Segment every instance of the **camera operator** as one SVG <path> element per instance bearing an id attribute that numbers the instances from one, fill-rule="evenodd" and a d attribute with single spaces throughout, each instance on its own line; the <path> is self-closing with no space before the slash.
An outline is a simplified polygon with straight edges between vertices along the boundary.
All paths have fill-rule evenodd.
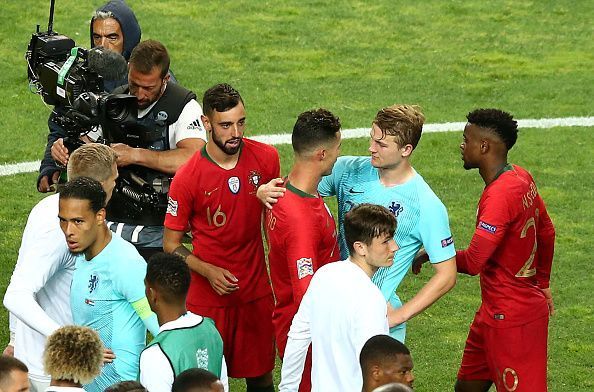
<path id="1" fill-rule="evenodd" d="M 94 13 L 90 22 L 91 47 L 103 47 L 124 56 L 125 60 L 129 60 L 132 51 L 141 40 L 141 29 L 134 13 L 123 0 L 112 0 L 97 9 Z M 58 181 L 62 170 L 53 160 L 51 154 L 51 147 L 56 140 L 66 136 L 66 131 L 55 121 L 56 117 L 64 114 L 65 108 L 56 105 L 48 120 L 49 134 L 44 156 L 40 166 L 40 171 L 37 181 L 37 188 L 39 192 L 46 193 L 54 190 L 54 186 Z M 96 70 L 104 77 L 104 86 L 107 93 L 116 87 L 126 83 L 126 76 L 117 77 L 115 62 L 102 62 Z"/>
<path id="2" fill-rule="evenodd" d="M 201 119 L 202 109 L 196 100 L 195 94 L 176 83 L 169 83 L 169 56 L 166 49 L 160 42 L 153 40 L 142 41 L 133 51 L 128 64 L 128 84 L 115 89 L 113 93 L 129 93 L 137 97 L 139 121 L 153 120 L 154 127 L 158 127 L 159 119 L 165 120 L 161 139 L 143 147 L 134 147 L 121 143 L 110 144 L 117 155 L 117 163 L 120 170 L 120 178 L 126 178 L 126 170 L 141 177 L 164 173 L 172 176 L 193 154 L 205 145 L 206 135 Z M 108 224 L 110 229 L 135 245 L 145 259 L 162 248 L 163 224 L 163 216 L 148 210 L 140 214 L 134 215 L 123 194 L 116 192 L 108 207 L 108 219 L 114 223 Z M 54 144 L 51 150 L 54 159 L 64 165 L 68 159 L 68 151 L 63 144 L 63 140 L 59 138 Z"/>

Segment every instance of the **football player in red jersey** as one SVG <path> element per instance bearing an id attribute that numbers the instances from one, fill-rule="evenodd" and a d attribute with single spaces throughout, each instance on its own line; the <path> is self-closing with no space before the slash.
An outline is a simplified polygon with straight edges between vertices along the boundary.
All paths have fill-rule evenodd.
<path id="1" fill-rule="evenodd" d="M 517 140 L 517 124 L 510 114 L 497 109 L 478 109 L 468 114 L 462 142 L 460 146 L 465 170 L 477 168 L 486 185 L 479 202 L 475 232 L 468 248 L 456 253 L 457 271 L 471 275 L 480 274 L 482 303 L 470 328 L 455 389 L 462 392 L 487 391 L 494 382 L 498 391 L 541 392 L 546 390 L 548 320 L 554 309 L 549 282 L 554 249 L 555 231 L 532 177 L 525 169 L 508 163 L 507 154 Z"/>
<path id="2" fill-rule="evenodd" d="M 169 193 L 169 202 L 165 220 L 164 251 L 182 256 L 192 271 L 192 280 L 187 299 L 187 310 L 213 319 L 223 339 L 229 377 L 245 378 L 248 392 L 273 392 L 272 372 L 274 365 L 274 336 L 272 324 L 273 298 L 266 269 L 261 231 L 262 205 L 256 196 L 257 186 L 281 175 L 278 152 L 271 146 L 244 138 L 246 119 L 244 103 L 238 92 L 228 84 L 218 84 L 206 91 L 203 100 L 204 114 L 201 118 L 209 134 L 207 145 L 192 157 L 176 174 Z M 192 233 L 193 253 L 183 246 L 182 241 L 188 225 Z"/>
<path id="3" fill-rule="evenodd" d="M 340 152 L 341 136 L 339 119 L 326 109 L 317 109 L 304 112 L 299 115 L 292 132 L 292 144 L 295 157 L 293 166 L 286 179 L 278 179 L 278 183 L 286 189 L 284 197 L 280 198 L 273 208 L 266 211 L 266 230 L 269 247 L 269 261 L 272 284 L 276 300 L 273 321 L 279 358 L 283 358 L 290 326 L 313 275 L 321 266 L 340 259 L 335 220 L 317 190 L 321 177 L 330 174 Z M 299 391 L 310 391 L 311 351 L 307 359 Z"/>

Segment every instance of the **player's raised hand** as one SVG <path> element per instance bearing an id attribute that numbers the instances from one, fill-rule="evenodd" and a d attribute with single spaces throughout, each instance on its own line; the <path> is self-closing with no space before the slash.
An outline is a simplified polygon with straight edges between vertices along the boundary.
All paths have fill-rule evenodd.
<path id="1" fill-rule="evenodd" d="M 419 274 L 422 268 L 422 265 L 429 260 L 429 257 L 424 248 L 421 248 L 415 257 L 412 264 L 412 271 L 415 275 Z"/>
<path id="2" fill-rule="evenodd" d="M 64 144 L 63 138 L 58 138 L 53 144 L 51 148 L 51 155 L 54 160 L 59 164 L 65 166 L 67 165 L 69 154 L 68 150 Z"/>
<path id="3" fill-rule="evenodd" d="M 225 269 L 212 265 L 208 265 L 206 273 L 204 276 L 208 279 L 211 286 L 217 294 L 221 295 L 225 295 L 230 294 L 239 289 L 238 280 L 232 273 Z"/>
<path id="4" fill-rule="evenodd" d="M 103 359 L 103 363 L 111 363 L 116 357 L 116 356 L 112 350 L 108 348 L 104 348 Z"/>
<path id="5" fill-rule="evenodd" d="M 553 299 L 550 287 L 546 289 L 542 289 L 543 292 L 545 296 L 549 310 L 549 314 L 552 316 L 555 312 Z"/>
<path id="6" fill-rule="evenodd" d="M 272 205 L 278 201 L 278 198 L 284 196 L 285 188 L 280 186 L 285 182 L 282 178 L 275 178 L 267 183 L 260 186 L 257 190 L 256 195 L 261 202 L 269 209 L 272 209 Z"/>

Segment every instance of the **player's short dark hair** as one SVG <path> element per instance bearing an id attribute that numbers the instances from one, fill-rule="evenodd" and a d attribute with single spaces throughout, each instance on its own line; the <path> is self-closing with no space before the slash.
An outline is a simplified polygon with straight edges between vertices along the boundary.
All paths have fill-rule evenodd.
<path id="1" fill-rule="evenodd" d="M 160 252 L 150 256 L 147 264 L 146 279 L 147 283 L 157 286 L 160 294 L 162 294 L 165 300 L 170 303 L 176 303 L 182 301 L 185 303 L 186 296 L 189 289 L 191 278 L 189 268 L 183 259 L 177 255 Z"/>
<path id="2" fill-rule="evenodd" d="M 141 384 L 137 381 L 123 381 L 112 385 L 106 388 L 104 392 L 148 392 L 148 390 Z"/>
<path id="3" fill-rule="evenodd" d="M 393 236 L 396 229 L 396 217 L 385 207 L 373 204 L 364 203 L 355 207 L 345 215 L 344 224 L 345 239 L 350 253 L 354 255 L 354 242 L 362 242 L 369 246 L 373 239 L 383 235 Z"/>
<path id="4" fill-rule="evenodd" d="M 510 150 L 516 143 L 518 131 L 517 122 L 515 121 L 510 113 L 497 109 L 475 109 L 466 116 L 469 123 L 488 129 L 498 135 L 501 140 L 505 143 L 507 149 Z"/>
<path id="5" fill-rule="evenodd" d="M 100 210 L 105 207 L 106 199 L 107 196 L 105 191 L 101 185 L 101 183 L 89 177 L 79 177 L 66 183 L 62 188 L 59 194 L 59 200 L 68 199 L 88 200 L 90 204 L 92 211 L 96 213 Z"/>
<path id="6" fill-rule="evenodd" d="M 220 380 L 217 376 L 205 369 L 193 368 L 181 372 L 175 379 L 172 386 L 172 392 L 210 392 L 212 384 Z"/>
<path id="7" fill-rule="evenodd" d="M 425 118 L 420 107 L 416 105 L 397 104 L 380 109 L 372 122 L 382 131 L 382 139 L 386 135 L 394 136 L 395 140 L 399 147 L 403 147 L 408 144 L 412 145 L 413 150 L 417 146 L 422 134 L 422 128 L 424 124 Z"/>
<path id="8" fill-rule="evenodd" d="M 372 366 L 377 364 L 386 363 L 394 359 L 395 356 L 400 355 L 410 355 L 409 349 L 401 342 L 388 335 L 376 335 L 367 340 L 360 352 L 359 359 L 364 379 Z"/>
<path id="9" fill-rule="evenodd" d="M 373 390 L 372 392 L 413 392 L 413 389 L 404 384 L 400 383 L 390 383 L 378 387 Z"/>
<path id="10" fill-rule="evenodd" d="M 298 117 L 293 129 L 292 136 L 292 144 L 294 153 L 301 154 L 335 139 L 338 131 L 339 133 L 341 126 L 340 119 L 326 109 L 320 108 L 301 113 Z"/>
<path id="11" fill-rule="evenodd" d="M 203 100 L 203 110 L 205 115 L 210 116 L 214 111 L 223 112 L 228 111 L 236 106 L 240 103 L 244 103 L 239 92 L 229 84 L 225 83 L 221 83 L 210 88 L 204 93 Z"/>
<path id="12" fill-rule="evenodd" d="M 15 357 L 7 356 L 0 356 L 0 389 L 6 389 L 12 384 L 13 380 L 11 374 L 12 370 L 16 370 L 24 372 L 28 372 L 28 369 L 26 365 Z"/>
<path id="13" fill-rule="evenodd" d="M 160 77 L 163 78 L 169 73 L 170 59 L 167 49 L 161 42 L 154 40 L 146 40 L 139 43 L 132 51 L 129 61 L 129 65 L 142 74 L 150 74 L 155 66 L 160 69 Z"/>

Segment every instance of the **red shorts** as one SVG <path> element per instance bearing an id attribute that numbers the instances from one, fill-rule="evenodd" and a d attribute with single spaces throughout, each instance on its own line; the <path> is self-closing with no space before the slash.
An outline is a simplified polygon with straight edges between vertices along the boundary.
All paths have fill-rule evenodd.
<path id="1" fill-rule="evenodd" d="M 212 318 L 222 338 L 225 358 L 229 377 L 238 378 L 249 378 L 261 376 L 273 370 L 275 363 L 275 354 L 274 333 L 272 323 L 272 313 L 274 305 L 272 294 L 245 304 L 227 307 L 205 307 L 188 304 L 188 310 L 200 315 Z"/>
<path id="2" fill-rule="evenodd" d="M 542 392 L 547 391 L 547 353 L 548 317 L 544 317 L 517 327 L 505 328 L 494 328 L 481 321 L 481 316 L 477 313 L 470 329 L 463 355 L 461 366 L 458 373 L 458 380 L 489 380 L 495 383 L 498 392 Z"/>

